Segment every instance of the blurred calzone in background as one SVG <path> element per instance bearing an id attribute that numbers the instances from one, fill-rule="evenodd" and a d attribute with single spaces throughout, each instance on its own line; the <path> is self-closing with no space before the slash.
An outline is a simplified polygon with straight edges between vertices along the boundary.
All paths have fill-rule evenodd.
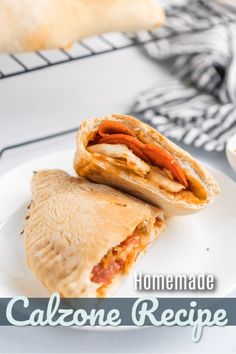
<path id="1" fill-rule="evenodd" d="M 74 41 L 79 40 L 85 37 L 96 35 L 106 32 L 119 31 L 129 31 L 152 30 L 162 25 L 164 21 L 164 12 L 161 6 L 154 0 L 47 0 L 0 0 L 0 26 L 1 30 L 0 45 L 0 52 L 7 52 L 32 51 L 50 48 L 68 48 Z"/>
<path id="2" fill-rule="evenodd" d="M 95 182 L 109 185 L 130 193 L 151 203 L 163 209 L 164 213 L 168 216 L 190 214 L 200 210 L 212 202 L 220 192 L 218 184 L 210 174 L 193 158 L 186 152 L 159 133 L 153 128 L 130 116 L 113 114 L 105 117 L 83 122 L 77 134 L 77 149 L 74 161 L 74 166 L 78 175 Z"/>
<path id="3" fill-rule="evenodd" d="M 44 170 L 36 173 L 33 178 L 32 185 L 32 199 L 28 214 L 26 218 L 23 232 L 26 252 L 27 264 L 50 292 L 58 291 L 62 297 L 100 297 L 107 296 L 117 286 L 133 265 L 138 255 L 144 251 L 157 237 L 165 225 L 162 211 L 144 202 L 106 186 L 92 183 L 80 178 L 72 177 L 60 170 Z"/>

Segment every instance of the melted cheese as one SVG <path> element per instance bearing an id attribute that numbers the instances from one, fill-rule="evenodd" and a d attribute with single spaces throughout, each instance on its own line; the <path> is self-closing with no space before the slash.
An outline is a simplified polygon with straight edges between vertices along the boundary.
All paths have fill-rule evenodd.
<path id="1" fill-rule="evenodd" d="M 115 159 L 122 159 L 126 161 L 127 165 L 127 167 L 134 171 L 135 172 L 140 175 L 146 175 L 150 170 L 150 166 L 141 159 L 134 154 L 126 145 L 120 144 L 98 144 L 87 147 L 87 150 L 92 153 L 99 153 L 99 154 L 114 158 Z"/>
<path id="2" fill-rule="evenodd" d="M 176 193 L 184 189 L 186 188 L 181 184 L 177 182 L 174 180 L 170 179 L 170 177 L 166 177 L 162 171 L 157 167 L 153 167 L 147 177 L 148 180 L 153 182 L 159 186 L 167 191 L 172 193 Z"/>
<path id="3" fill-rule="evenodd" d="M 176 193 L 186 188 L 181 184 L 167 176 L 162 170 L 157 167 L 151 167 L 145 162 L 134 154 L 126 145 L 120 144 L 98 144 L 91 146 L 87 147 L 88 151 L 92 153 L 95 153 L 115 159 L 120 160 L 126 160 L 126 166 L 138 174 L 142 176 L 146 176 L 147 180 L 154 182 L 158 186 L 166 190 L 167 192 Z"/>

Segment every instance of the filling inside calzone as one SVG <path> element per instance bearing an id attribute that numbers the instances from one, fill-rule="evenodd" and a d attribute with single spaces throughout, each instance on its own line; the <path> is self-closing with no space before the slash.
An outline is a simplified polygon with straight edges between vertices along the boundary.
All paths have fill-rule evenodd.
<path id="1" fill-rule="evenodd" d="M 93 269 L 90 276 L 92 282 L 99 284 L 100 286 L 97 291 L 97 296 L 103 296 L 104 292 L 106 288 L 113 280 L 115 276 L 124 274 L 128 272 L 135 261 L 140 252 L 144 250 L 152 240 L 152 234 L 146 224 L 142 222 L 135 230 L 132 235 L 128 236 L 125 240 L 118 245 L 112 248 L 101 260 Z M 155 227 L 160 227 L 163 225 L 163 221 L 156 217 Z"/>
<path id="2" fill-rule="evenodd" d="M 176 198 L 184 200 L 190 203 L 194 203 L 199 204 L 204 202 L 207 198 L 207 192 L 204 186 L 195 178 L 189 173 L 187 169 L 182 167 L 176 158 L 169 153 L 165 148 L 160 145 L 145 142 L 140 131 L 136 129 L 131 128 L 123 122 L 111 121 L 107 120 L 102 122 L 95 133 L 88 142 L 87 150 L 97 156 L 109 158 L 111 162 L 129 169 L 141 177 L 146 179 L 167 193 L 175 196 Z"/>

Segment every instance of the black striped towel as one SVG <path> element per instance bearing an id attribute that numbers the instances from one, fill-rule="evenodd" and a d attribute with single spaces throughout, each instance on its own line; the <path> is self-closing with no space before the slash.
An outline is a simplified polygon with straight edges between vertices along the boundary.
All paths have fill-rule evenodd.
<path id="1" fill-rule="evenodd" d="M 222 151 L 228 138 L 236 132 L 236 7 L 223 6 L 212 0 L 191 0 L 184 7 L 172 6 L 167 11 L 167 22 L 165 27 L 150 34 L 156 36 L 159 40 L 145 44 L 145 49 L 150 56 L 160 61 L 169 61 L 175 77 L 171 76 L 163 83 L 140 94 L 132 111 L 139 114 L 142 118 L 155 127 L 167 137 L 211 151 Z M 144 34 L 140 33 L 138 37 L 141 41 Z"/>

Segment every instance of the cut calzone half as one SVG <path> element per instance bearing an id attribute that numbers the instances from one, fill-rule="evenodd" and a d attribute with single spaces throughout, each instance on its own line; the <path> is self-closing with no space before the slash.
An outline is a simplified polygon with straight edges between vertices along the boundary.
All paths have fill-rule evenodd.
<path id="1" fill-rule="evenodd" d="M 62 297 L 104 297 L 110 294 L 132 267 L 138 255 L 146 250 L 149 245 L 155 240 L 164 227 L 163 214 L 161 210 L 131 196 L 127 195 L 107 186 L 92 183 L 80 178 L 72 177 L 60 170 L 44 170 L 36 173 L 33 178 L 32 185 L 32 201 L 26 218 L 23 232 L 28 265 L 49 291 L 53 292 L 57 291 Z"/>
<path id="2" fill-rule="evenodd" d="M 86 37 L 100 34 L 105 32 L 124 31 L 152 30 L 162 25 L 164 21 L 164 12 L 161 6 L 154 0 L 47 0 L 0 0 L 0 26 L 1 30 L 0 47 L 0 52 L 13 52 L 28 51 L 62 47 L 66 48 L 74 42 Z"/>
<path id="3" fill-rule="evenodd" d="M 130 116 L 113 114 L 105 117 L 83 122 L 77 134 L 77 149 L 74 161 L 75 171 L 81 176 L 95 182 L 109 185 L 130 193 L 159 207 L 169 216 L 190 214 L 200 210 L 212 202 L 220 192 L 218 184 L 210 174 L 191 156 L 151 127 Z"/>

